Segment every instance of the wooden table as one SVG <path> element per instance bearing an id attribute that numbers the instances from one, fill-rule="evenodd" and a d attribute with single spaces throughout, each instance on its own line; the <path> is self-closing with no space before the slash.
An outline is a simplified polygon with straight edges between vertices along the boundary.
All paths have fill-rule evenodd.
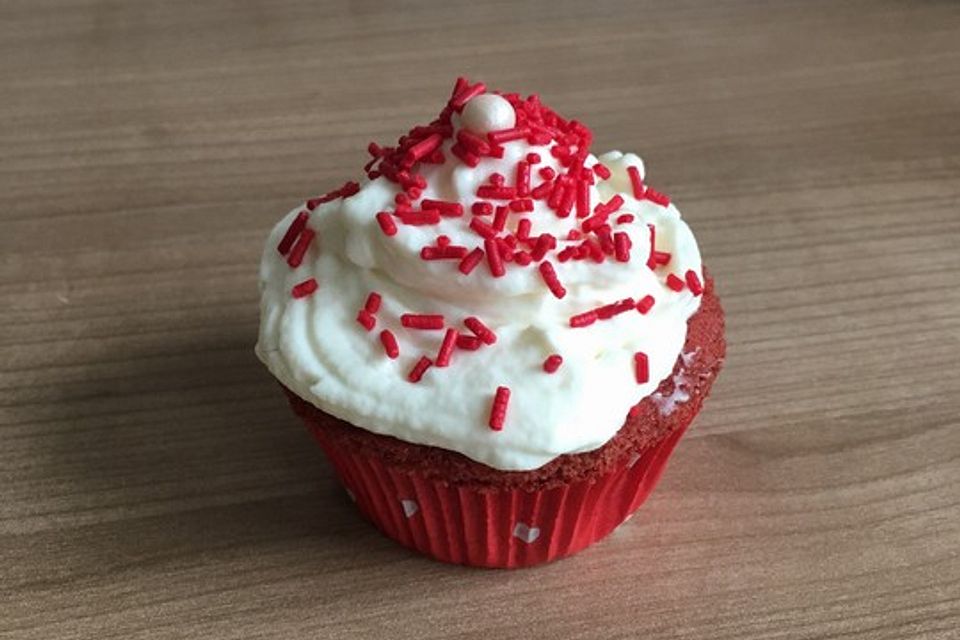
<path id="1" fill-rule="evenodd" d="M 960 6 L 951 2 L 543 2 L 529 5 L 438 2 L 385 9 L 378 2 L 142 2 L 6 0 L 0 14 L 0 638 L 669 638 L 957 638 L 960 618 Z M 547 102 L 593 126 L 599 151 L 614 147 L 642 153 L 652 181 L 674 197 L 697 234 L 728 311 L 730 356 L 713 396 L 647 507 L 608 539 L 574 559 L 518 573 L 448 567 L 416 557 L 383 538 L 358 517 L 252 350 L 258 324 L 256 270 L 263 239 L 271 225 L 298 200 L 359 176 L 368 139 L 386 142 L 435 112 L 459 72 L 505 89 L 540 92 Z"/>

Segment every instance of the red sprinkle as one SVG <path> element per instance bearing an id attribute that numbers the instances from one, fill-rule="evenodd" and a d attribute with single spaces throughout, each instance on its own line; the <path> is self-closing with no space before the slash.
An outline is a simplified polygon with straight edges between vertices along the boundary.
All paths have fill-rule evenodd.
<path id="1" fill-rule="evenodd" d="M 451 259 L 460 260 L 468 254 L 468 250 L 465 246 L 451 245 L 436 247 L 426 246 L 421 249 L 420 254 L 421 259 L 426 261 Z"/>
<path id="2" fill-rule="evenodd" d="M 548 181 L 553 179 L 556 174 L 554 169 L 548 166 L 544 166 L 538 170 L 538 175 L 543 179 Z"/>
<path id="3" fill-rule="evenodd" d="M 495 237 L 497 232 L 495 228 L 481 219 L 479 218 L 473 218 L 468 226 L 479 235 L 487 239 Z"/>
<path id="4" fill-rule="evenodd" d="M 670 261 L 672 256 L 669 252 L 654 251 L 652 255 L 653 255 L 653 260 L 656 265 L 660 265 L 662 266 L 668 264 Z"/>
<path id="5" fill-rule="evenodd" d="M 456 202 L 452 202 L 428 199 L 424 199 L 421 203 L 421 207 L 425 210 L 434 210 L 439 211 L 440 215 L 447 217 L 457 217 L 462 216 L 464 212 L 462 204 Z"/>
<path id="6" fill-rule="evenodd" d="M 526 252 L 522 251 L 515 251 L 513 255 L 513 259 L 518 265 L 525 266 L 529 265 L 533 260 L 530 254 Z"/>
<path id="7" fill-rule="evenodd" d="M 456 345 L 458 334 L 457 330 L 453 328 L 448 328 L 445 334 L 434 364 L 438 367 L 445 367 L 449 365 L 452 353 Z"/>
<path id="8" fill-rule="evenodd" d="M 510 210 L 517 212 L 531 212 L 534 208 L 533 200 L 528 198 L 524 198 L 522 199 L 512 200 L 509 205 Z"/>
<path id="9" fill-rule="evenodd" d="M 524 138 L 530 134 L 530 130 L 526 127 L 516 127 L 514 128 L 491 132 L 487 134 L 488 139 L 495 144 L 500 144 Z"/>
<path id="10" fill-rule="evenodd" d="M 636 308 L 639 313 L 644 315 L 648 313 L 650 309 L 654 306 L 655 300 L 652 295 L 646 295 L 636 304 Z"/>
<path id="11" fill-rule="evenodd" d="M 479 156 L 463 147 L 464 146 L 458 143 L 450 147 L 450 152 L 459 159 L 467 166 L 473 168 L 477 166 L 480 160 Z"/>
<path id="12" fill-rule="evenodd" d="M 478 96 L 486 91 L 486 86 L 481 81 L 476 84 L 465 88 L 460 91 L 450 100 L 449 105 L 454 110 L 459 112 L 468 101 L 474 97 Z"/>
<path id="13" fill-rule="evenodd" d="M 278 245 L 277 249 L 281 255 L 286 255 L 292 246 L 294 242 L 298 237 L 306 226 L 309 216 L 308 211 L 300 211 L 288 228 L 285 234 Z"/>
<path id="14" fill-rule="evenodd" d="M 546 358 L 543 364 L 543 370 L 547 373 L 551 374 L 556 372 L 562 364 L 563 358 L 558 354 L 552 354 Z"/>
<path id="15" fill-rule="evenodd" d="M 502 257 L 497 243 L 494 238 L 486 238 L 484 242 L 484 247 L 490 272 L 494 277 L 498 278 L 505 275 L 505 270 Z"/>
<path id="16" fill-rule="evenodd" d="M 377 221 L 384 234 L 388 236 L 394 236 L 397 232 L 397 227 L 390 213 L 381 210 L 376 216 Z"/>
<path id="17" fill-rule="evenodd" d="M 650 252 L 647 263 L 648 268 L 652 270 L 656 269 L 656 261 L 655 257 L 656 251 L 656 227 L 652 224 L 648 224 L 650 245 Z"/>
<path id="18" fill-rule="evenodd" d="M 526 155 L 526 160 L 530 165 L 537 164 L 542 160 L 539 154 L 534 152 L 531 152 Z"/>
<path id="19" fill-rule="evenodd" d="M 503 386 L 499 386 L 496 391 L 492 405 L 489 423 L 490 428 L 496 431 L 502 430 L 504 425 L 510 396 L 510 389 Z"/>
<path id="20" fill-rule="evenodd" d="M 298 299 L 308 296 L 315 292 L 318 288 L 318 282 L 312 277 L 302 282 L 301 282 L 293 287 L 291 293 L 293 298 Z"/>
<path id="21" fill-rule="evenodd" d="M 548 260 L 540 263 L 538 269 L 543 279 L 547 286 L 556 298 L 560 299 L 564 298 L 566 294 L 566 290 L 560 282 L 553 266 Z"/>
<path id="22" fill-rule="evenodd" d="M 360 186 L 358 182 L 354 181 L 348 181 L 340 188 L 340 192 L 339 197 L 343 198 L 347 198 L 359 192 Z"/>
<path id="23" fill-rule="evenodd" d="M 505 178 L 501 173 L 495 172 L 489 176 L 488 180 L 492 185 L 497 186 L 503 186 L 505 182 Z"/>
<path id="24" fill-rule="evenodd" d="M 441 150 L 437 149 L 428 156 L 421 159 L 421 163 L 434 164 L 443 164 L 445 161 L 445 157 Z"/>
<path id="25" fill-rule="evenodd" d="M 421 174 L 414 174 L 412 175 L 405 171 L 398 173 L 398 179 L 403 189 L 408 190 L 412 188 L 425 189 L 427 185 L 426 180 Z"/>
<path id="26" fill-rule="evenodd" d="M 644 199 L 644 186 L 640 175 L 639 170 L 636 166 L 629 166 L 627 170 L 630 180 L 634 197 L 638 200 Z"/>
<path id="27" fill-rule="evenodd" d="M 554 187 L 554 183 L 549 179 L 548 179 L 536 187 L 530 192 L 531 197 L 535 199 L 540 200 L 548 196 Z"/>
<path id="28" fill-rule="evenodd" d="M 319 197 L 313 198 L 306 201 L 306 207 L 309 211 L 313 211 L 319 205 L 336 199 L 349 197 L 355 194 L 359 191 L 359 184 L 353 181 L 349 181 L 341 187 Z"/>
<path id="29" fill-rule="evenodd" d="M 630 240 L 628 235 L 624 232 L 617 232 L 614 234 L 615 256 L 617 261 L 622 262 L 628 262 L 630 258 Z"/>
<path id="30" fill-rule="evenodd" d="M 589 207 L 590 197 L 589 184 L 585 181 L 580 180 L 577 184 L 576 205 L 576 218 L 586 218 L 590 213 Z"/>
<path id="31" fill-rule="evenodd" d="M 393 333 L 387 329 L 380 332 L 380 340 L 387 356 L 391 359 L 396 359 L 399 354 L 399 348 L 397 340 Z"/>
<path id="32" fill-rule="evenodd" d="M 552 138 L 552 134 L 545 132 L 530 133 L 532 134 L 527 138 L 531 144 L 544 145 L 549 144 Z"/>
<path id="33" fill-rule="evenodd" d="M 459 349 L 473 351 L 478 350 L 483 344 L 480 338 L 474 336 L 462 335 L 458 335 L 456 339 L 456 347 Z"/>
<path id="34" fill-rule="evenodd" d="M 518 223 L 516 235 L 519 240 L 525 240 L 529 237 L 532 225 L 531 221 L 527 218 L 522 218 Z"/>
<path id="35" fill-rule="evenodd" d="M 356 318 L 357 322 L 363 326 L 368 332 L 372 330 L 376 323 L 375 317 L 366 309 L 360 309 Z"/>
<path id="36" fill-rule="evenodd" d="M 596 311 L 592 310 L 587 312 L 573 316 L 569 320 L 570 326 L 574 328 L 579 328 L 588 326 L 594 323 L 598 319 L 598 315 Z"/>
<path id="37" fill-rule="evenodd" d="M 490 144 L 485 140 L 473 132 L 466 129 L 460 129 L 457 134 L 457 142 L 466 150 L 479 156 L 490 154 Z"/>
<path id="38" fill-rule="evenodd" d="M 557 215 L 565 218 L 570 214 L 578 194 L 578 188 L 576 184 L 569 184 L 565 190 L 557 211 Z"/>
<path id="39" fill-rule="evenodd" d="M 667 276 L 666 283 L 669 288 L 677 292 L 681 291 L 684 287 L 684 280 L 672 273 Z"/>
<path id="40" fill-rule="evenodd" d="M 414 226 L 432 225 L 440 222 L 440 212 L 436 210 L 422 210 L 420 211 L 408 211 L 398 212 L 396 215 L 403 224 Z"/>
<path id="41" fill-rule="evenodd" d="M 558 178 L 554 182 L 547 202 L 548 206 L 556 211 L 559 207 L 564 195 L 566 188 L 566 181 L 562 178 Z"/>
<path id="42" fill-rule="evenodd" d="M 465 256 L 458 265 L 458 270 L 467 276 L 477 266 L 484 256 L 484 251 L 478 247 L 477 247 Z"/>
<path id="43" fill-rule="evenodd" d="M 407 328 L 425 330 L 436 330 L 443 329 L 444 325 L 444 316 L 437 314 L 401 314 L 401 324 Z"/>
<path id="44" fill-rule="evenodd" d="M 407 164 L 411 165 L 435 151 L 441 145 L 443 138 L 439 133 L 434 133 L 410 147 L 405 157 Z"/>
<path id="45" fill-rule="evenodd" d="M 481 198 L 490 199 L 511 200 L 516 198 L 516 189 L 513 187 L 489 185 L 480 185 L 477 190 L 477 196 Z"/>
<path id="46" fill-rule="evenodd" d="M 611 174 L 610 170 L 603 164 L 597 163 L 592 168 L 595 174 L 601 179 L 606 180 L 610 178 Z"/>
<path id="47" fill-rule="evenodd" d="M 498 232 L 503 231 L 505 227 L 508 215 L 510 210 L 508 206 L 497 206 L 492 225 L 492 227 Z"/>
<path id="48" fill-rule="evenodd" d="M 493 205 L 488 202 L 474 202 L 471 207 L 471 211 L 473 215 L 483 216 L 493 214 Z"/>
<path id="49" fill-rule="evenodd" d="M 616 218 L 616 224 L 625 224 L 630 223 L 634 221 L 634 216 L 631 214 L 622 214 Z"/>
<path id="50" fill-rule="evenodd" d="M 378 312 L 380 308 L 382 300 L 382 296 L 376 292 L 371 292 L 368 296 L 364 305 L 364 309 L 371 314 L 374 314 Z"/>
<path id="51" fill-rule="evenodd" d="M 601 248 L 605 254 L 612 255 L 615 253 L 615 247 L 610 224 L 604 224 L 595 230 L 595 234 L 599 240 Z"/>
<path id="52" fill-rule="evenodd" d="M 581 227 L 584 232 L 589 233 L 597 229 L 606 224 L 607 218 L 607 214 L 598 214 L 588 218 L 581 223 Z"/>
<path id="53" fill-rule="evenodd" d="M 648 187 L 643 194 L 645 198 L 659 205 L 664 207 L 668 206 L 670 202 L 669 197 Z"/>
<path id="54" fill-rule="evenodd" d="M 703 294 L 703 287 L 700 279 L 697 273 L 693 270 L 688 270 L 685 275 L 686 284 L 695 297 Z"/>
<path id="55" fill-rule="evenodd" d="M 631 298 L 625 298 L 625 299 L 609 304 L 600 307 L 595 309 L 598 319 L 606 320 L 635 308 L 635 301 Z"/>
<path id="56" fill-rule="evenodd" d="M 503 262 L 511 262 L 513 259 L 513 248 L 507 240 L 510 236 L 496 238 L 494 239 L 497 244 L 500 256 Z"/>
<path id="57" fill-rule="evenodd" d="M 451 94 L 451 100 L 457 96 L 462 91 L 469 87 L 469 81 L 464 77 L 461 76 L 456 79 L 454 87 Z"/>
<path id="58" fill-rule="evenodd" d="M 287 258 L 288 265 L 292 268 L 299 267 L 315 235 L 315 231 L 309 228 L 304 228 L 290 252 Z"/>
<path id="59" fill-rule="evenodd" d="M 416 363 L 409 373 L 407 378 L 410 382 L 415 383 L 419 382 L 422 378 L 424 374 L 433 364 L 431 360 L 426 356 L 422 356 Z"/>
<path id="60" fill-rule="evenodd" d="M 606 216 L 621 208 L 625 202 L 619 194 L 614 196 L 606 203 L 598 204 L 594 209 L 595 214 Z"/>
<path id="61" fill-rule="evenodd" d="M 479 319 L 471 316 L 464 320 L 464 325 L 486 344 L 491 345 L 495 343 L 497 339 L 496 335 Z"/>
<path id="62" fill-rule="evenodd" d="M 530 188 L 530 164 L 527 162 L 521 161 L 517 163 L 516 172 L 516 185 L 517 195 L 521 197 L 525 197 L 529 194 Z"/>
<path id="63" fill-rule="evenodd" d="M 649 381 L 649 367 L 648 358 L 646 354 L 642 352 L 636 352 L 634 355 L 634 367 L 636 380 L 638 384 L 643 384 Z"/>
<path id="64" fill-rule="evenodd" d="M 547 252 L 556 248 L 557 242 L 555 237 L 548 233 L 544 233 L 539 236 L 532 252 L 530 253 L 533 260 L 538 261 L 543 259 Z"/>

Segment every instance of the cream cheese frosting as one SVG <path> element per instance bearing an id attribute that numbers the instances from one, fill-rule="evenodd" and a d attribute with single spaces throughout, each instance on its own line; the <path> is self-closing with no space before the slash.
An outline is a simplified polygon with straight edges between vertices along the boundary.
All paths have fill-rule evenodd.
<path id="1" fill-rule="evenodd" d="M 531 173 L 534 187 L 551 174 L 562 175 L 570 169 L 551 151 L 556 142 L 530 136 L 502 143 L 502 157 L 481 156 L 472 167 L 458 159 L 456 133 L 465 128 L 480 136 L 516 125 L 511 103 L 497 95 L 482 92 L 460 109 L 447 109 L 452 132 L 438 145 L 443 163 L 419 163 L 416 168 L 426 186 L 408 191 L 413 205 L 434 200 L 461 204 L 462 216 L 442 215 L 435 224 L 406 224 L 395 216 L 396 234 L 387 236 L 377 219 L 378 212 L 393 212 L 402 187 L 382 174 L 364 182 L 356 193 L 308 209 L 295 207 L 272 229 L 260 263 L 261 321 L 256 353 L 284 386 L 327 413 L 362 428 L 412 443 L 445 448 L 500 470 L 532 470 L 562 455 L 594 450 L 614 437 L 632 406 L 655 391 L 660 381 L 670 375 L 686 339 L 687 321 L 700 305 L 695 285 L 702 281 L 701 259 L 695 238 L 674 205 L 638 194 L 628 171 L 635 166 L 635 177 L 643 178 L 643 163 L 635 154 L 615 152 L 581 156 L 587 170 L 599 163 L 610 171 L 596 170 L 594 184 L 587 186 L 590 212 L 619 195 L 623 203 L 609 214 L 610 231 L 629 237 L 629 259 L 568 257 L 588 236 L 575 212 L 561 218 L 546 198 L 532 199 L 532 211 L 510 211 L 502 235 L 517 234 L 521 218 L 530 220 L 532 237 L 551 233 L 557 244 L 542 259 L 551 263 L 566 294 L 559 299 L 547 285 L 535 259 L 526 265 L 508 255 L 502 277 L 494 277 L 485 259 L 466 275 L 457 269 L 459 260 L 424 260 L 421 251 L 445 242 L 450 247 L 484 248 L 484 239 L 469 225 L 476 217 L 492 225 L 493 215 L 474 215 L 471 207 L 479 201 L 505 207 L 508 201 L 478 197 L 478 189 L 499 173 L 512 186 L 518 163 L 540 156 Z M 418 382 L 409 381 L 409 372 L 423 356 L 435 360 L 446 331 L 414 329 L 401 324 L 403 314 L 442 314 L 444 327 L 472 337 L 463 320 L 477 317 L 496 334 L 496 342 L 474 350 L 454 349 L 448 366 L 427 368 Z M 277 249 L 294 220 L 308 212 L 307 227 L 316 233 L 298 267 Z M 572 327 L 570 318 L 630 297 L 629 310 L 583 327 Z M 509 405 L 502 430 L 489 428 L 492 401 L 498 387 L 510 388 Z M 369 332 L 356 318 L 372 291 L 382 299 Z M 378 335 L 386 329 L 396 338 L 400 356 L 388 358 Z M 670 258 L 666 265 L 649 265 L 652 224 L 656 251 Z M 307 296 L 294 297 L 293 288 L 313 277 L 318 287 Z M 641 382 L 636 373 L 635 353 L 645 354 L 649 375 Z M 546 357 L 559 354 L 563 363 L 553 374 L 543 370 Z M 654 305 L 642 314 L 633 304 L 651 295 Z"/>

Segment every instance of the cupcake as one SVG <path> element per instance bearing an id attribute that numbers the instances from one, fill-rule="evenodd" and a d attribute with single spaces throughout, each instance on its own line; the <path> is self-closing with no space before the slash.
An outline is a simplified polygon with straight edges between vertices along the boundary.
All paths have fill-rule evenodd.
<path id="1" fill-rule="evenodd" d="M 570 555 L 603 538 L 632 514 L 652 491 L 678 441 L 703 404 L 725 354 L 724 316 L 693 234 L 667 196 L 647 184 L 642 159 L 630 153 L 591 154 L 592 132 L 582 123 L 562 117 L 533 96 L 495 92 L 461 78 L 435 120 L 406 132 L 393 147 L 370 143 L 365 181 L 349 183 L 292 209 L 271 232 L 261 261 L 261 324 L 256 353 L 282 385 L 292 407 L 319 443 L 358 509 L 389 538 L 440 561 L 486 567 L 526 567 Z"/>

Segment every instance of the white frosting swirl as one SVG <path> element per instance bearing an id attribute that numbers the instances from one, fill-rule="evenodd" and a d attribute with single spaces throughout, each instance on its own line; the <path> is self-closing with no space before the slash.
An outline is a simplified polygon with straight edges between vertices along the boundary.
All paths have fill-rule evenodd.
<path id="1" fill-rule="evenodd" d="M 631 212 L 635 220 L 613 227 L 630 235 L 632 246 L 630 262 L 558 261 L 555 252 L 547 254 L 568 294 L 560 300 L 550 293 L 535 265 L 508 264 L 505 277 L 492 278 L 483 262 L 469 276 L 459 273 L 456 260 L 423 261 L 419 251 L 444 233 L 453 245 L 482 246 L 482 239 L 468 227 L 478 186 L 496 171 L 512 181 L 516 164 L 533 150 L 543 159 L 532 171 L 534 185 L 538 184 L 537 169 L 546 166 L 562 171 L 546 146 L 532 146 L 523 140 L 506 143 L 503 159 L 485 158 L 473 169 L 453 160 L 448 139 L 442 147 L 448 162 L 419 167 L 428 184 L 422 197 L 463 203 L 464 214 L 429 226 L 402 226 L 394 237 L 385 236 L 375 220 L 376 212 L 393 209 L 398 186 L 382 178 L 365 183 L 357 195 L 318 206 L 308 223 L 318 233 L 302 264 L 293 270 L 275 248 L 301 207 L 294 209 L 276 225 L 267 242 L 261 265 L 261 327 L 256 353 L 283 384 L 324 411 L 357 426 L 412 443 L 443 447 L 500 470 L 532 470 L 563 454 L 591 451 L 608 442 L 623 424 L 628 410 L 670 374 L 685 341 L 688 318 L 698 309 L 699 299 L 686 288 L 676 293 L 663 283 L 668 273 L 682 275 L 691 268 L 702 278 L 700 253 L 692 233 L 672 204 L 666 207 L 632 198 L 627 166 L 643 167 L 638 156 L 613 151 L 598 158 L 613 174 L 590 189 L 590 208 L 618 193 L 625 203 L 611 219 Z M 449 368 L 431 368 L 417 385 L 407 381 L 407 375 L 420 356 L 435 357 L 445 332 L 406 329 L 399 322 L 403 313 L 443 314 L 447 325 L 465 330 L 462 323 L 469 315 L 481 318 L 498 336 L 496 344 L 474 351 L 456 350 Z M 638 300 L 650 293 L 657 301 L 646 316 L 634 310 L 583 328 L 570 328 L 569 317 L 629 297 Z M 558 251 L 569 243 L 561 239 L 579 222 L 574 215 L 562 220 L 539 199 L 532 213 L 511 213 L 508 229 L 514 230 L 521 216 L 533 221 L 533 235 L 548 232 L 558 236 Z M 505 427 L 497 432 L 487 426 L 493 394 L 501 384 L 512 391 Z M 357 313 L 373 290 L 384 297 L 374 331 L 367 332 L 356 321 Z M 653 272 L 646 266 L 649 250 L 648 223 L 656 226 L 656 249 L 672 254 L 670 264 Z M 386 357 L 377 335 L 385 328 L 397 335 L 401 354 L 395 361 Z M 640 350 L 648 355 L 650 376 L 648 383 L 636 383 L 633 356 Z M 320 286 L 312 295 L 298 300 L 291 296 L 292 287 L 312 276 Z M 553 375 L 543 372 L 544 358 L 556 352 L 564 363 Z M 589 155 L 587 167 L 598 161 Z"/>

